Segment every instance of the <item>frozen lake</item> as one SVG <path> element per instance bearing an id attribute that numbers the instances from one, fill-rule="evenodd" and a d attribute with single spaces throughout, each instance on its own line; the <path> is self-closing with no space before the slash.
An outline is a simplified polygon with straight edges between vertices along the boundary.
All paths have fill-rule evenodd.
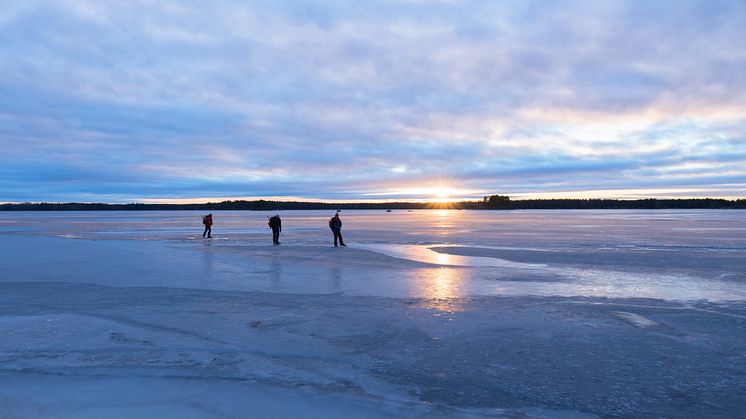
<path id="1" fill-rule="evenodd" d="M 445 211 L 351 211 L 342 215 L 348 249 L 333 249 L 326 222 L 332 213 L 320 211 L 279 211 L 284 221 L 281 247 L 273 248 L 265 212 L 216 212 L 213 240 L 201 238 L 200 214 L 192 212 L 130 212 L 0 213 L 0 227 L 12 257 L 5 269 L 6 278 L 27 278 L 34 281 L 82 282 L 116 286 L 161 286 L 291 293 L 340 293 L 364 296 L 450 298 L 483 295 L 522 295 L 632 297 L 719 301 L 746 299 L 746 212 L 738 211 Z M 39 261 L 54 268 L 40 270 Z M 142 274 L 162 270 L 161 276 Z"/>
<path id="2" fill-rule="evenodd" d="M 201 213 L 184 211 L 156 212 L 0 212 L 0 240 L 4 256 L 0 267 L 0 417 L 129 417 L 136 415 L 175 417 L 581 417 L 735 416 L 746 402 L 746 211 L 473 211 L 342 211 L 346 248 L 334 248 L 327 223 L 332 211 L 279 211 L 283 221 L 282 246 L 272 247 L 266 212 L 214 211 L 213 239 L 202 239 Z"/>

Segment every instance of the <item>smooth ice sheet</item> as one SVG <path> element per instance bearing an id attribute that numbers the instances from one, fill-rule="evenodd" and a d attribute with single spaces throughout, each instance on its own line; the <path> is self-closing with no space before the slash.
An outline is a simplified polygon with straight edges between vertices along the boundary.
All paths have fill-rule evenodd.
<path id="1" fill-rule="evenodd" d="M 0 417 L 584 417 L 734 417 L 746 402 L 746 360 L 743 356 L 746 319 L 744 211 L 488 211 L 342 212 L 347 248 L 332 248 L 326 212 L 283 212 L 282 246 L 273 248 L 264 212 L 215 212 L 214 240 L 202 239 L 199 212 L 94 213 L 0 213 L 0 241 L 3 251 L 0 281 Z"/>

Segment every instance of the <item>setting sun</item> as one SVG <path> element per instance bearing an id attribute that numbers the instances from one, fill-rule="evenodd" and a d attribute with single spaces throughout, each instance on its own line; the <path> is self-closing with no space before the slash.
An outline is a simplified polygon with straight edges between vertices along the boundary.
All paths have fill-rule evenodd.
<path id="1" fill-rule="evenodd" d="M 484 194 L 484 190 L 463 188 L 454 180 L 441 178 L 443 179 L 434 179 L 417 184 L 410 184 L 389 188 L 383 191 L 368 195 L 378 199 L 403 199 L 421 202 L 426 202 L 440 204 L 447 204 L 472 199 L 476 196 L 480 196 Z"/>
<path id="2" fill-rule="evenodd" d="M 446 188 L 440 187 L 442 188 L 436 188 L 433 192 L 434 196 L 433 201 L 436 202 L 448 202 L 450 201 L 453 194 L 453 190 Z"/>

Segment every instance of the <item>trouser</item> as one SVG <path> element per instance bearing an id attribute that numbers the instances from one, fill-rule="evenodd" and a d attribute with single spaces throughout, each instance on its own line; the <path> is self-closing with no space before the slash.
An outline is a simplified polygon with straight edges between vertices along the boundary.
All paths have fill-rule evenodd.
<path id="1" fill-rule="evenodd" d="M 279 240 L 280 230 L 279 228 L 274 228 L 273 226 L 272 230 L 273 236 L 273 244 L 279 244 Z"/>
<path id="2" fill-rule="evenodd" d="M 337 246 L 338 239 L 340 245 L 345 246 L 340 230 L 332 230 L 334 235 L 334 246 Z"/>
<path id="3" fill-rule="evenodd" d="M 208 236 L 206 237 L 211 237 L 211 226 L 207 225 L 205 225 L 205 229 L 203 233 L 203 237 Z"/>

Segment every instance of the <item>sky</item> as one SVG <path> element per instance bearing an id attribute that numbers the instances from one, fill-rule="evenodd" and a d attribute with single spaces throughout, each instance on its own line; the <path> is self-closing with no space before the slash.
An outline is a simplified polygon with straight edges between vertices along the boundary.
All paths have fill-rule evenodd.
<path id="1" fill-rule="evenodd" d="M 386 200 L 475 199 L 495 193 L 521 198 L 746 197 L 746 2 L 742 0 L 596 1 L 304 1 L 0 0 L 0 202 L 167 202 L 262 198 L 349 201 Z"/>

